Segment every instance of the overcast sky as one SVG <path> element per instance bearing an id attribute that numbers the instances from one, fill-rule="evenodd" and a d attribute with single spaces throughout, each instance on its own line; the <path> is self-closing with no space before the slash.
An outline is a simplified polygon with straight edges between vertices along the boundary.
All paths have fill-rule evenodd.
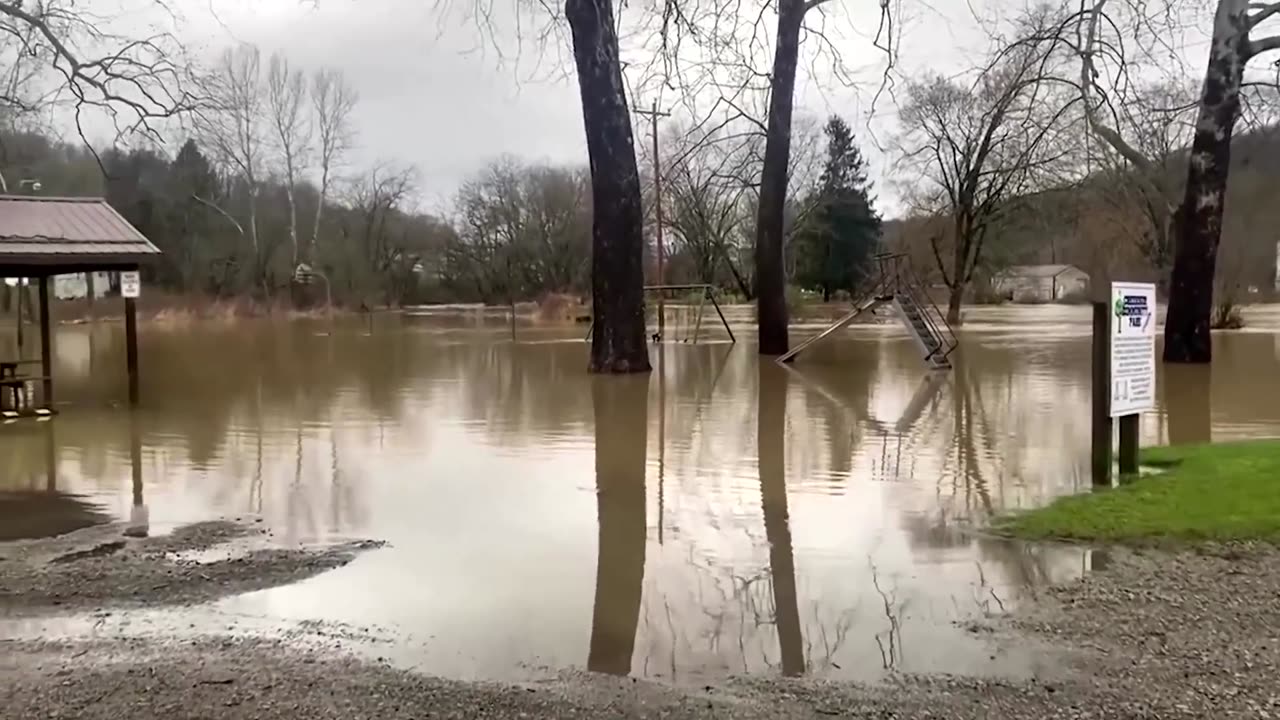
<path id="1" fill-rule="evenodd" d="M 359 145 L 351 160 L 353 170 L 384 160 L 418 167 L 423 209 L 446 210 L 462 180 L 495 157 L 507 152 L 530 160 L 583 164 L 587 161 L 577 89 L 572 74 L 544 63 L 538 81 L 523 81 L 535 68 L 528 55 L 519 63 L 476 50 L 478 35 L 474 25 L 457 16 L 443 17 L 437 0 L 180 0 L 180 33 L 191 51 L 210 59 L 233 42 L 256 43 L 266 56 L 279 50 L 297 66 L 310 69 L 326 65 L 342 68 L 361 96 L 355 115 Z M 797 93 L 797 111 L 822 116 L 838 111 L 852 124 L 866 153 L 886 214 L 893 215 L 898 201 L 886 177 L 892 157 L 878 150 L 872 131 L 883 145 L 892 135 L 897 111 L 891 98 L 885 97 L 871 116 L 871 99 L 880 84 L 886 57 L 871 44 L 879 17 L 879 0 L 832 0 L 829 27 L 856 82 L 852 87 L 836 83 L 822 70 L 802 72 Z M 895 0 L 901 47 L 901 71 L 910 73 L 929 68 L 947 74 L 969 68 L 988 46 L 977 18 L 991 19 L 1021 9 L 1020 0 L 989 0 L 1002 4 L 984 6 L 977 0 Z M 624 51 L 624 60 L 638 64 L 646 59 Z M 525 0 L 494 0 L 498 9 Z"/>

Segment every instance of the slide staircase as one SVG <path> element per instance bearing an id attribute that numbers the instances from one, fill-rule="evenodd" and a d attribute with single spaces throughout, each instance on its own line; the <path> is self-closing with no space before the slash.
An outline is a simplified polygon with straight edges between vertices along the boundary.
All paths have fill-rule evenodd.
<path id="1" fill-rule="evenodd" d="M 890 253 L 877 255 L 878 275 L 869 292 L 855 304 L 853 309 L 816 335 L 806 340 L 778 358 L 779 362 L 789 362 L 813 345 L 829 337 L 853 322 L 865 312 L 872 312 L 882 305 L 891 305 L 920 350 L 923 361 L 933 369 L 951 368 L 949 357 L 958 344 L 954 333 L 939 310 L 929 298 L 922 285 L 910 267 L 905 255 Z"/>

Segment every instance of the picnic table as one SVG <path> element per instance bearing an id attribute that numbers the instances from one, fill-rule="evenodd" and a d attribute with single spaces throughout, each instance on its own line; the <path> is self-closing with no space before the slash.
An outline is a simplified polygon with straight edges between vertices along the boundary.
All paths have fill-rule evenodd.
<path id="1" fill-rule="evenodd" d="M 38 365 L 42 361 L 33 359 L 20 359 L 18 360 L 0 360 L 0 379 L 13 379 L 17 374 L 17 370 L 20 366 L 27 365 Z"/>
<path id="2" fill-rule="evenodd" d="M 0 411 L 9 408 L 19 412 L 30 409 L 30 397 L 27 391 L 27 384 L 44 380 L 44 376 L 18 375 L 18 368 L 24 365 L 38 365 L 42 361 L 36 360 L 20 360 L 0 360 Z"/>

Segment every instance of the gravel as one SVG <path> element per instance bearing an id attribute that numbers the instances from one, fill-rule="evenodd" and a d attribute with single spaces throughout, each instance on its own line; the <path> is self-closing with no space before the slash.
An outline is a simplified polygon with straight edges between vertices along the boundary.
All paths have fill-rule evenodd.
<path id="1" fill-rule="evenodd" d="M 1030 681 L 996 681 L 954 676 L 904 676 L 873 686 L 802 679 L 738 678 L 711 686 L 685 687 L 582 673 L 565 673 L 551 680 L 516 684 L 461 682 L 430 677 L 351 655 L 324 640 L 229 637 L 38 640 L 0 640 L 0 718 L 64 717 L 144 720 L 182 718 L 328 719 L 473 718 L 732 718 L 738 720 L 840 717 L 890 719 L 1186 718 L 1280 718 L 1280 552 L 1270 546 L 1231 545 L 1176 551 L 1114 549 L 1107 552 L 1105 569 L 1044 594 L 1036 605 L 986 628 L 1008 640 L 1044 648 L 1063 663 L 1061 676 Z M 243 528 L 226 524 L 168 538 L 163 546 L 132 543 L 51 564 L 53 558 L 96 549 L 97 545 L 44 553 L 43 573 L 120 561 L 165 567 L 178 547 L 203 548 L 210 537 L 238 536 Z M 246 554 L 274 582 L 347 559 L 364 545 L 300 552 L 309 557 Z M 37 601 L 54 597 L 51 584 L 27 580 L 26 591 L 11 593 L 12 569 L 2 569 L 1 608 L 16 598 L 24 613 L 61 611 Z M 135 595 L 111 596 L 111 588 L 134 590 L 135 583 L 89 580 L 87 593 L 98 605 L 136 602 Z M 165 601 L 193 602 L 214 592 L 199 582 L 180 582 L 157 591 Z M 220 572 L 240 589 L 263 586 L 267 580 L 227 569 Z M 0 566 L 38 561 L 11 557 Z"/>

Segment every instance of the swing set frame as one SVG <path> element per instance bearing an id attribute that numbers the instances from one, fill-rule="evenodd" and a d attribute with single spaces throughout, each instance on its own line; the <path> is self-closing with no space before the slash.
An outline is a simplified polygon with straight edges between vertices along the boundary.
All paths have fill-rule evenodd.
<path id="1" fill-rule="evenodd" d="M 667 293 L 678 291 L 687 292 L 701 290 L 698 301 L 692 339 L 686 339 L 680 342 L 698 342 L 706 301 L 710 300 L 728 336 L 731 343 L 736 344 L 736 338 L 715 296 L 715 287 L 709 284 L 664 284 L 644 286 L 645 295 L 658 294 L 660 300 L 665 299 Z M 659 322 L 659 330 L 653 333 L 649 338 L 655 343 L 664 341 L 662 333 L 665 323 Z M 594 328 L 594 317 L 583 340 L 590 341 Z M 658 302 L 658 312 L 662 314 L 665 310 L 665 303 Z"/>

